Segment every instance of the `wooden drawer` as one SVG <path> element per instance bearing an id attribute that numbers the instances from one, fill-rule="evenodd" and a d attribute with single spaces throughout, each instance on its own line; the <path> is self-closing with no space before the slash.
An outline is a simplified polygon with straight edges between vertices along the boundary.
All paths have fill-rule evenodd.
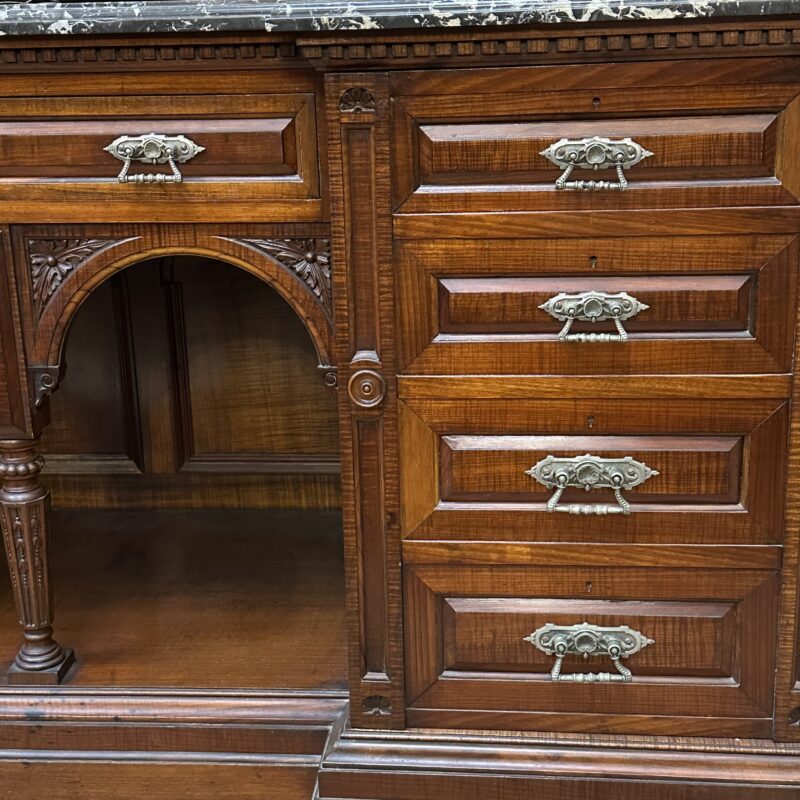
<path id="1" fill-rule="evenodd" d="M 493 242 L 432 240 L 398 244 L 396 258 L 400 307 L 401 370 L 407 374 L 510 373 L 550 374 L 745 373 L 788 372 L 791 368 L 799 250 L 797 236 L 692 236 L 585 239 L 499 240 Z M 565 321 L 540 307 L 563 292 L 571 296 L 592 291 L 613 295 L 622 291 L 648 307 L 622 322 L 628 341 L 578 342 L 558 339 Z M 575 321 L 568 335 L 606 333 L 619 336 L 612 318 L 597 322 Z"/>
<path id="2" fill-rule="evenodd" d="M 610 400 L 600 398 L 565 400 L 480 400 L 464 401 L 408 400 L 400 405 L 402 535 L 407 539 L 426 540 L 533 542 L 594 542 L 612 544 L 774 544 L 782 541 L 788 407 L 784 400 Z M 547 512 L 546 505 L 555 493 L 526 473 L 546 457 L 570 458 L 587 454 L 600 458 L 632 458 L 659 472 L 622 495 L 631 505 L 631 513 L 594 516 Z M 587 491 L 567 487 L 559 505 L 584 504 L 619 508 L 612 490 L 604 488 Z"/>
<path id="3" fill-rule="evenodd" d="M 692 570 L 503 566 L 484 567 L 436 564 L 405 568 L 406 660 L 408 719 L 411 726 L 757 737 L 770 736 L 777 606 L 777 573 L 760 570 Z M 634 674 L 631 682 L 552 682 L 550 672 L 555 658 L 540 651 L 525 638 L 549 623 L 564 627 L 585 622 L 593 626 L 628 626 L 654 641 L 621 662 Z M 585 659 L 567 654 L 561 673 L 617 672 L 609 658 L 601 654 Z"/>
<path id="4" fill-rule="evenodd" d="M 695 61 L 670 62 L 668 70 L 659 64 L 613 64 L 422 72 L 393 76 L 395 138 L 398 143 L 395 164 L 395 206 L 400 213 L 545 210 L 614 210 L 643 208 L 753 206 L 797 203 L 800 192 L 800 169 L 793 157 L 800 110 L 800 72 L 796 63 L 782 59 L 706 60 L 699 70 Z M 564 170 L 550 162 L 541 152 L 562 140 L 574 141 L 598 136 L 618 142 L 630 138 L 652 154 L 624 171 L 630 185 L 626 191 L 557 191 L 556 180 Z M 575 169 L 570 180 L 618 180 L 614 168 L 598 170 Z"/>
<path id="5" fill-rule="evenodd" d="M 307 92 L 272 93 L 6 98 L 0 104 L 0 216 L 6 221 L 26 212 L 25 221 L 71 221 L 78 205 L 83 220 L 188 221 L 208 218 L 212 206 L 214 219 L 322 220 L 316 125 L 316 95 L 311 84 Z M 150 133 L 173 138 L 182 135 L 202 149 L 184 163 L 177 163 L 182 182 L 119 182 L 118 177 L 124 163 L 105 149 L 120 137 L 144 137 Z M 127 175 L 172 175 L 169 163 L 150 164 L 133 160 Z"/>

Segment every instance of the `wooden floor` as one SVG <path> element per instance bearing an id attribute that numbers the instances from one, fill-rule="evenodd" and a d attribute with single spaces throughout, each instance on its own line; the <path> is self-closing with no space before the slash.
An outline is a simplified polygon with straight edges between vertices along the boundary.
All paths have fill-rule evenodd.
<path id="1" fill-rule="evenodd" d="M 281 511 L 63 511 L 54 513 L 53 542 L 53 571 L 56 599 L 56 629 L 59 640 L 74 649 L 79 662 L 67 681 L 74 686 L 345 690 L 346 686 L 346 646 L 341 518 L 337 513 Z M 0 585 L 0 683 L 20 641 L 4 565 Z"/>

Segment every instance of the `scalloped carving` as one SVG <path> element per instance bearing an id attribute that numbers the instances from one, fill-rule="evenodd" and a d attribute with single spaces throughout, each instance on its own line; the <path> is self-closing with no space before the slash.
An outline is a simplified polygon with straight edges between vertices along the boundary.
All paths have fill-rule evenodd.
<path id="1" fill-rule="evenodd" d="M 367 113 L 374 112 L 376 109 L 374 96 L 370 91 L 362 87 L 353 87 L 346 90 L 340 95 L 339 111 L 351 113 Z"/>

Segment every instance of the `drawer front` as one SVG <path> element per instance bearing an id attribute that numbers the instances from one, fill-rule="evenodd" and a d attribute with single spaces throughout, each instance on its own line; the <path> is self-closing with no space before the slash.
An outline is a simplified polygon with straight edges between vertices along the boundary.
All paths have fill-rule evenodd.
<path id="1" fill-rule="evenodd" d="M 584 731 L 656 734 L 748 736 L 770 736 L 777 607 L 777 573 L 758 570 L 677 570 L 657 569 L 418 565 L 405 572 L 407 687 L 411 726 Z M 627 683 L 601 645 L 596 649 L 591 635 L 601 629 L 606 642 L 641 633 L 640 648 L 619 661 L 633 675 Z M 562 660 L 559 681 L 551 678 L 555 657 L 531 643 L 537 630 L 545 643 L 575 627 L 581 626 Z"/>
<path id="2" fill-rule="evenodd" d="M 788 407 L 783 400 L 485 400 L 463 401 L 410 400 L 400 404 L 402 532 L 405 539 L 426 540 L 533 542 L 592 542 L 612 544 L 774 544 L 782 541 Z M 610 483 L 595 479 L 592 466 L 576 467 L 574 460 L 589 454 L 600 466 L 611 464 L 611 471 L 628 469 L 627 457 L 654 471 L 621 484 L 621 502 Z M 531 473 L 536 464 L 546 463 L 549 456 L 574 467 L 586 479 L 582 482 L 573 475 L 558 498 L 555 480 L 543 484 Z M 575 513 L 579 506 L 605 513 Z M 629 513 L 622 513 L 622 503 L 629 503 Z"/>
<path id="3" fill-rule="evenodd" d="M 401 370 L 407 374 L 543 374 L 754 373 L 785 372 L 791 370 L 799 250 L 797 236 L 692 236 L 560 240 L 434 241 L 407 242 L 397 246 L 396 256 L 401 315 Z M 616 323 L 614 302 L 624 293 L 635 306 Z M 597 308 L 579 298 L 607 298 L 612 304 Z M 572 304 L 558 309 L 559 297 Z M 570 309 L 576 314 L 568 327 Z"/>
<path id="4" fill-rule="evenodd" d="M 5 218 L 14 214 L 14 202 L 35 209 L 46 203 L 50 220 L 70 218 L 69 203 L 97 203 L 91 218 L 114 216 L 139 220 L 191 220 L 199 213 L 208 217 L 209 204 L 216 204 L 214 218 L 222 218 L 248 203 L 261 219 L 271 206 L 280 219 L 320 219 L 322 215 L 316 129 L 316 95 L 313 91 L 278 93 L 22 98 L 5 98 L 0 106 L 0 213 Z M 180 154 L 174 161 L 181 179 L 177 182 L 165 148 Z M 127 147 L 133 147 L 133 159 L 127 167 L 123 156 Z M 146 160 L 155 153 L 158 163 Z"/>
<path id="5" fill-rule="evenodd" d="M 737 63 L 707 60 L 699 70 L 694 62 L 670 62 L 669 66 L 646 64 L 616 64 L 419 73 L 394 78 L 396 155 L 395 204 L 400 213 L 427 213 L 440 211 L 613 210 L 645 208 L 750 206 L 798 203 L 800 173 L 790 154 L 800 112 L 800 74 L 796 63 L 769 58 Z M 568 163 L 577 164 L 561 191 L 556 184 Z M 589 181 L 612 182 L 598 192 L 580 189 L 598 187 Z M 621 177 L 616 170 L 618 156 L 626 166 Z M 621 182 L 629 181 L 626 191 L 618 191 Z"/>

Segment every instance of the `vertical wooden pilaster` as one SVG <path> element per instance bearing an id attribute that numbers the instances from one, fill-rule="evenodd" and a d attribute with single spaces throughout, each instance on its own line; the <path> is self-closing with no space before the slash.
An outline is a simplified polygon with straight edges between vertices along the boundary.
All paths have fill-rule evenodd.
<path id="1" fill-rule="evenodd" d="M 781 601 L 778 620 L 777 662 L 775 668 L 775 707 L 773 736 L 776 741 L 787 742 L 800 742 L 800 374 L 795 354 L 795 372 L 792 379 L 791 408 L 787 470 L 787 488 L 782 556 Z M 800 341 L 800 308 L 796 310 L 795 331 L 796 341 Z M 769 661 L 764 668 L 769 669 L 772 665 Z"/>
<path id="2" fill-rule="evenodd" d="M 396 446 L 396 398 L 389 136 L 389 96 L 388 75 L 374 73 L 326 76 L 332 216 L 332 263 L 337 350 L 339 371 L 342 454 L 342 483 L 350 626 L 351 723 L 354 727 L 397 728 L 404 727 L 402 616 Z"/>
<path id="3" fill-rule="evenodd" d="M 72 651 L 64 650 L 53 637 L 53 603 L 48 561 L 50 494 L 40 483 L 39 476 L 45 460 L 36 452 L 36 443 L 31 440 L 0 441 L 0 475 L 2 482 L 0 493 L 0 522 L 19 621 L 23 628 L 24 641 L 8 674 L 9 684 L 58 684 L 66 674 L 74 660 Z"/>

